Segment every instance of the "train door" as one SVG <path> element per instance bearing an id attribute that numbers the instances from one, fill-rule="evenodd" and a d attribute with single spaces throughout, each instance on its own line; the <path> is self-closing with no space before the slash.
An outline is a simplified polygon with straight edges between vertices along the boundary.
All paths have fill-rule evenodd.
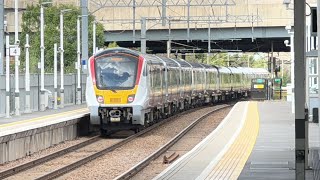
<path id="1" fill-rule="evenodd" d="M 147 63 L 146 67 L 147 73 L 148 71 L 147 78 L 147 82 L 148 80 L 147 86 L 150 91 L 149 92 L 149 98 L 150 96 L 149 102 L 149 106 L 153 107 L 155 103 L 154 104 L 155 95 L 154 97 L 155 93 L 155 89 L 154 76 L 154 71 L 153 66 L 150 61 L 150 63 Z"/>
<path id="2" fill-rule="evenodd" d="M 186 90 L 186 70 L 185 69 L 181 69 L 181 75 L 180 79 L 181 89 L 181 97 L 185 98 L 186 94 L 185 92 Z"/>
<path id="3" fill-rule="evenodd" d="M 165 100 L 165 93 L 164 88 L 165 90 L 164 85 L 165 87 L 164 74 L 165 74 L 163 70 L 163 66 L 162 65 L 158 67 L 157 70 L 157 75 L 158 79 L 157 80 L 159 84 L 159 96 L 158 98 L 160 103 L 163 104 Z"/>
<path id="4" fill-rule="evenodd" d="M 161 65 L 161 69 L 162 69 L 160 72 L 161 79 L 161 83 L 162 99 L 162 103 L 166 103 L 168 99 L 168 70 L 165 64 L 164 63 L 162 67 Z"/>

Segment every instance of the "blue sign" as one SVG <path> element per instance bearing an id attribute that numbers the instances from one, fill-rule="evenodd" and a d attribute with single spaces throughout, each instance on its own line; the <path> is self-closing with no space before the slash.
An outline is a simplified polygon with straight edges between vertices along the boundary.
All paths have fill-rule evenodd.
<path id="1" fill-rule="evenodd" d="M 86 60 L 82 60 L 82 65 L 86 65 L 87 60 L 86 62 Z"/>

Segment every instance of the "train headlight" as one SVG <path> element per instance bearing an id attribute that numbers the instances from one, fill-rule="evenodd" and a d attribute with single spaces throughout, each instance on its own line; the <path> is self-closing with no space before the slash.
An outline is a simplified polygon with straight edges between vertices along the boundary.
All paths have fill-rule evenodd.
<path id="1" fill-rule="evenodd" d="M 135 95 L 129 95 L 127 101 L 128 103 L 132 103 L 134 101 L 135 97 Z"/>
<path id="2" fill-rule="evenodd" d="M 104 99 L 103 96 L 97 96 L 97 99 L 98 103 L 103 104 L 104 103 Z"/>

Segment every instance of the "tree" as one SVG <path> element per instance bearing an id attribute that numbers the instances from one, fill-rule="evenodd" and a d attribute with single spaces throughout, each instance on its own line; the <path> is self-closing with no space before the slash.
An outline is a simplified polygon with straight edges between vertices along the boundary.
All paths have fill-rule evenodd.
<path id="1" fill-rule="evenodd" d="M 109 43 L 107 47 L 108 48 L 110 48 L 119 47 L 117 43 L 115 42 L 111 42 L 113 43 Z"/>
<path id="2" fill-rule="evenodd" d="M 57 43 L 59 48 L 60 36 L 60 11 L 63 9 L 69 9 L 73 10 L 64 15 L 64 61 L 65 69 L 66 73 L 75 72 L 74 63 L 76 62 L 77 52 L 77 19 L 79 15 L 81 15 L 79 8 L 71 5 L 62 5 L 58 6 L 49 6 L 44 8 L 45 26 L 45 30 L 44 34 L 45 40 L 45 72 L 53 72 L 54 43 Z M 22 46 L 26 43 L 25 34 L 29 34 L 29 41 L 31 47 L 29 48 L 30 54 L 30 72 L 37 72 L 37 64 L 40 60 L 40 5 L 29 5 L 25 11 L 22 16 L 22 31 L 20 41 Z M 102 24 L 97 23 L 96 28 L 96 39 L 97 47 L 104 45 L 104 29 Z M 92 49 L 93 46 L 92 41 L 92 36 L 93 32 L 92 28 L 94 19 L 94 17 L 90 14 L 88 19 L 89 25 L 89 54 L 93 52 Z M 20 59 L 22 64 L 26 63 L 25 62 L 25 50 L 23 47 L 21 50 L 21 55 Z"/>

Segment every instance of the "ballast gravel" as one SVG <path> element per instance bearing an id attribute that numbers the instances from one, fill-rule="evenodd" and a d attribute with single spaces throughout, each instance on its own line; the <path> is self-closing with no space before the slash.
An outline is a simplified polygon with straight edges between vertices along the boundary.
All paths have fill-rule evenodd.
<path id="1" fill-rule="evenodd" d="M 171 164 L 164 164 L 163 161 L 163 157 L 164 155 L 169 156 L 174 153 L 179 154 L 179 158 L 181 157 L 188 152 L 199 143 L 206 137 L 215 129 L 216 129 L 221 122 L 227 115 L 230 111 L 232 107 L 229 107 L 218 111 L 204 119 L 190 131 L 181 139 L 165 153 L 158 158 L 156 159 L 152 162 L 145 168 L 133 177 L 132 180 L 147 180 L 152 179 L 155 177 L 170 165 Z"/>
<path id="2" fill-rule="evenodd" d="M 66 141 L 62 143 L 60 143 L 52 147 L 42 150 L 31 155 L 20 159 L 2 164 L 0 164 L 0 171 L 3 171 L 7 169 L 12 168 L 17 166 L 40 158 L 41 157 L 47 156 L 49 154 L 53 153 L 80 143 L 85 141 L 89 139 L 89 137 L 80 137 L 74 140 Z"/>
<path id="3" fill-rule="evenodd" d="M 119 148 L 73 171 L 57 179 L 81 179 L 85 180 L 90 179 L 113 179 L 120 175 L 147 157 L 173 138 L 176 135 L 189 125 L 196 119 L 206 113 L 214 109 L 221 107 L 221 105 L 217 105 L 217 106 L 200 109 L 190 113 L 181 115 L 159 127 L 155 129 Z"/>

